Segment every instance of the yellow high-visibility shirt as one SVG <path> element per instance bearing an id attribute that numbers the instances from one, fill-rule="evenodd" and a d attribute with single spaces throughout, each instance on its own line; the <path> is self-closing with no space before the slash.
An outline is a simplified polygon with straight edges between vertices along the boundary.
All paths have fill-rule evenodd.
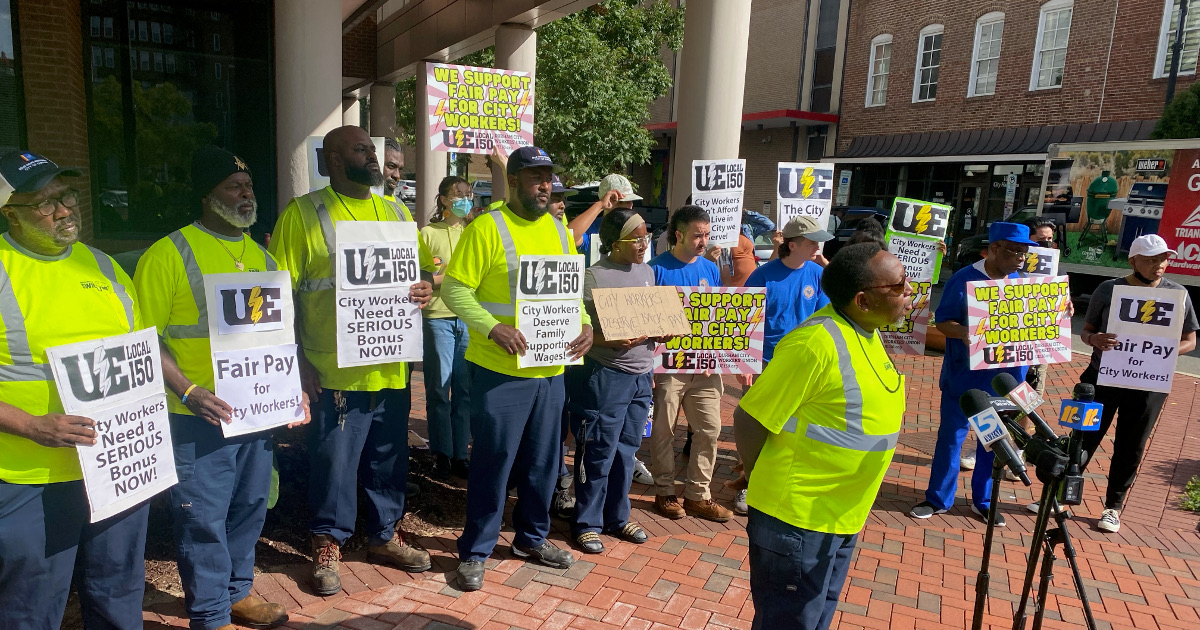
<path id="1" fill-rule="evenodd" d="M 406 386 L 406 370 L 403 363 L 394 363 L 338 368 L 336 348 L 336 319 L 332 261 L 326 241 L 312 203 L 306 196 L 292 199 L 278 220 L 268 250 L 278 263 L 280 269 L 290 271 L 297 312 L 299 342 L 306 357 L 316 370 L 323 388 L 350 391 L 377 391 L 383 389 L 400 389 Z M 327 186 L 318 192 L 334 226 L 341 221 L 382 221 L 413 220 L 406 207 L 399 205 L 403 217 L 397 215 L 391 202 L 373 194 L 370 199 L 360 200 L 340 195 Z M 419 262 L 423 267 L 430 259 L 430 255 L 418 237 Z M 306 291 L 307 285 L 327 280 L 327 287 Z"/>
<path id="2" fill-rule="evenodd" d="M 435 275 L 444 273 L 458 244 L 461 240 L 465 226 L 462 222 L 452 225 L 442 222 L 428 224 L 420 230 L 420 237 L 423 244 L 430 252 L 431 259 L 428 265 L 421 268 Z M 423 311 L 424 317 L 432 319 L 441 318 L 449 318 L 455 316 L 445 304 L 440 295 L 440 288 L 434 290 L 433 298 Z"/>
<path id="3" fill-rule="evenodd" d="M 812 317 L 781 339 L 771 362 L 740 402 L 740 407 L 771 432 L 749 477 L 747 500 L 749 506 L 801 529 L 848 536 L 862 530 L 894 452 L 905 408 L 904 376 L 896 370 L 877 332 L 866 334 L 829 305 L 817 311 Z"/>
<path id="4" fill-rule="evenodd" d="M 139 260 L 133 280 L 139 295 L 141 312 L 148 325 L 153 325 L 183 374 L 197 386 L 213 391 L 215 386 L 206 316 L 202 327 L 198 325 L 201 320 L 194 290 L 203 291 L 203 279 L 190 277 L 181 252 L 181 246 L 191 253 L 200 274 L 208 274 L 267 271 L 269 254 L 246 233 L 240 239 L 215 233 L 194 222 L 158 241 L 147 250 Z M 167 391 L 170 413 L 194 415 L 173 392 Z M 239 270 L 235 265 L 235 256 L 240 256 L 245 269 Z"/>
<path id="5" fill-rule="evenodd" d="M 46 348 L 128 333 L 143 328 L 133 283 L 125 272 L 108 255 L 80 243 L 72 246 L 60 256 L 47 257 L 25 250 L 6 233 L 0 239 L 0 365 L 0 400 L 35 416 L 64 412 L 48 363 Z M 82 478 L 76 449 L 44 447 L 28 439 L 0 431 L 0 481 L 18 484 L 42 484 L 77 480 Z"/>

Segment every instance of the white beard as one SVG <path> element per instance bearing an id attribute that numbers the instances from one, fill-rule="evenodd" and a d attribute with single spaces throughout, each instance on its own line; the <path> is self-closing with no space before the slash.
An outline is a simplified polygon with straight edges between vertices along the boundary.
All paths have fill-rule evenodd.
<path id="1" fill-rule="evenodd" d="M 251 227 L 256 221 L 257 217 L 257 204 L 256 200 L 250 200 L 253 209 L 249 217 L 243 217 L 237 210 L 235 206 L 227 205 L 215 199 L 209 198 L 208 203 L 211 210 L 234 227 L 243 229 Z"/>

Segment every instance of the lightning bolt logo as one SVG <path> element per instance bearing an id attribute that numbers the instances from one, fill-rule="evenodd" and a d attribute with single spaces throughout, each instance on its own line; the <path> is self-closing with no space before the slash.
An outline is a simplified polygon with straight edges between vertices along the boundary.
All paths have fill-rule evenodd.
<path id="1" fill-rule="evenodd" d="M 1156 308 L 1156 300 L 1148 300 L 1142 304 L 1139 310 L 1141 314 L 1140 321 L 1144 323 L 1148 323 L 1152 317 Z"/>
<path id="2" fill-rule="evenodd" d="M 975 336 L 981 336 L 987 328 L 987 320 L 985 319 L 980 321 L 979 325 L 976 331 Z"/>
<path id="3" fill-rule="evenodd" d="M 251 290 L 247 303 L 251 310 L 250 317 L 253 323 L 256 325 L 262 316 L 261 308 L 263 304 L 264 300 L 261 294 L 261 286 L 254 286 Z"/>
<path id="4" fill-rule="evenodd" d="M 463 141 L 464 133 L 462 129 L 458 129 L 455 134 L 455 146 L 463 146 Z"/>
<path id="5" fill-rule="evenodd" d="M 813 167 L 806 167 L 803 171 L 800 177 L 800 182 L 802 186 L 802 194 L 804 198 L 810 198 L 813 193 L 813 188 L 815 184 L 815 178 L 813 175 Z"/>
<path id="6" fill-rule="evenodd" d="M 916 215 L 917 224 L 916 229 L 916 233 L 924 233 L 928 227 L 928 223 L 931 219 L 931 206 L 927 204 L 922 206 L 921 206 Z"/>
<path id="7" fill-rule="evenodd" d="M 1039 262 L 1039 254 L 1030 252 L 1028 255 L 1027 260 L 1026 271 L 1032 273 L 1037 269 Z"/>
<path id="8" fill-rule="evenodd" d="M 534 271 L 534 276 L 536 279 L 536 286 L 535 291 L 539 294 L 541 293 L 549 278 L 548 268 L 543 262 L 542 264 L 536 264 Z"/>
<path id="9" fill-rule="evenodd" d="M 370 284 L 376 275 L 376 266 L 378 258 L 377 257 L 374 246 L 368 246 L 363 258 L 364 265 L 366 266 L 366 278 L 367 284 Z"/>
<path id="10" fill-rule="evenodd" d="M 715 183 L 717 178 L 716 173 L 716 169 L 711 167 L 707 169 L 707 185 L 709 190 L 715 187 Z"/>
<path id="11" fill-rule="evenodd" d="M 996 350 L 995 355 L 995 359 L 997 363 L 1002 363 L 1005 358 L 1005 346 L 999 346 Z"/>
<path id="12" fill-rule="evenodd" d="M 92 353 L 92 372 L 97 377 L 102 397 L 106 396 L 110 388 L 109 370 L 110 366 L 105 356 L 105 350 L 103 346 L 97 346 Z"/>
<path id="13" fill-rule="evenodd" d="M 683 366 L 685 357 L 683 352 L 679 352 L 675 354 L 674 363 L 674 367 L 677 369 L 681 369 Z"/>
<path id="14" fill-rule="evenodd" d="M 435 114 L 436 117 L 442 117 L 445 111 L 445 107 L 446 101 L 445 99 L 441 99 L 436 109 Z"/>

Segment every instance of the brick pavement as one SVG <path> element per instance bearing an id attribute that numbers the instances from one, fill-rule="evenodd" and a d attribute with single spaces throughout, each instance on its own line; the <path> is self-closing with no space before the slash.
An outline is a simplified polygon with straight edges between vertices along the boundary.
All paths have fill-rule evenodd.
<path id="1" fill-rule="evenodd" d="M 291 627 L 402 630 L 461 628 L 496 629 L 749 629 L 752 616 L 744 517 L 722 525 L 690 518 L 670 522 L 654 513 L 652 488 L 634 485 L 633 516 L 653 537 L 641 546 L 606 538 L 605 554 L 584 556 L 570 570 L 554 570 L 516 560 L 507 552 L 512 530 L 503 532 L 482 591 L 463 594 L 446 582 L 453 577 L 455 532 L 419 540 L 434 556 L 434 570 L 418 576 L 365 563 L 361 553 L 348 555 L 343 566 L 344 592 L 328 597 L 313 596 L 305 584 L 306 564 L 263 569 L 255 592 L 290 609 Z M 1110 438 L 1086 475 L 1086 499 L 1070 527 L 1089 599 L 1101 628 L 1200 628 L 1200 535 L 1196 530 L 1198 516 L 1176 508 L 1184 482 L 1200 472 L 1200 379 L 1180 374 L 1148 450 L 1138 481 L 1122 515 L 1123 531 L 1112 536 L 1094 530 L 1102 505 Z M 984 535 L 984 524 L 970 516 L 964 497 L 969 472 L 960 476 L 959 505 L 949 513 L 919 522 L 906 516 L 907 509 L 922 498 L 936 430 L 938 357 L 902 358 L 897 364 L 908 377 L 908 410 L 896 455 L 859 543 L 833 628 L 913 628 L 938 622 L 951 629 L 969 626 Z M 1008 628 L 1020 593 L 1034 515 L 1023 508 L 1039 490 L 1036 480 L 1029 490 L 1009 481 L 1001 486 L 1001 502 L 1009 527 L 998 530 L 993 549 L 987 626 Z M 1046 628 L 1082 627 L 1082 613 L 1065 563 L 1059 560 L 1047 604 Z M 731 480 L 735 461 L 729 416 L 742 392 L 730 383 L 723 403 L 726 419 L 715 481 Z M 1086 364 L 1082 359 L 1052 369 L 1045 409 L 1056 408 Z M 186 625 L 181 601 L 155 604 L 145 612 L 147 629 Z M 414 395 L 414 430 L 424 431 L 419 374 Z M 552 540 L 568 547 L 565 524 L 556 521 Z M 714 498 L 728 503 L 734 492 L 714 482 Z"/>

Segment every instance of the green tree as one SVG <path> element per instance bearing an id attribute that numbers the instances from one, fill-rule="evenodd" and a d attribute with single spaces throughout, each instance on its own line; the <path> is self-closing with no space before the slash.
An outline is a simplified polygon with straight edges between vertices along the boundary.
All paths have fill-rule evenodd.
<path id="1" fill-rule="evenodd" d="M 665 0 L 609 0 L 538 28 L 537 75 L 535 90 L 535 142 L 566 167 L 566 179 L 571 182 L 595 180 L 610 172 L 647 162 L 655 140 L 643 125 L 649 118 L 649 104 L 669 91 L 673 80 L 660 54 L 664 47 L 678 51 L 683 39 L 684 11 Z M 400 141 L 412 143 L 414 123 L 415 79 L 397 84 L 397 124 L 404 132 Z M 494 51 L 487 49 L 456 62 L 464 65 L 493 66 Z"/>
<path id="2" fill-rule="evenodd" d="M 1163 114 L 1151 135 L 1152 139 L 1176 139 L 1200 137 L 1200 82 L 1195 82 L 1185 91 L 1176 94 L 1171 102 L 1164 110 Z"/>

